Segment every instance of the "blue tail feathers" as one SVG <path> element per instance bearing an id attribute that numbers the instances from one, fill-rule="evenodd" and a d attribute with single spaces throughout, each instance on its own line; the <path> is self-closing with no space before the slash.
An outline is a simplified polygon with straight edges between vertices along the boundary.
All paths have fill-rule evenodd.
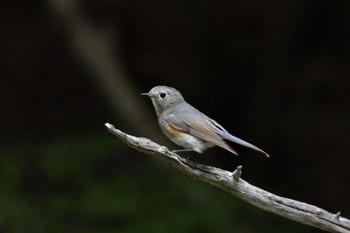
<path id="1" fill-rule="evenodd" d="M 229 133 L 224 131 L 225 132 L 221 132 L 220 134 L 223 139 L 228 140 L 243 146 L 254 150 L 264 154 L 267 156 L 265 157 L 269 157 L 269 154 L 268 154 L 264 151 L 250 143 L 247 142 L 239 138 L 234 136 Z"/>

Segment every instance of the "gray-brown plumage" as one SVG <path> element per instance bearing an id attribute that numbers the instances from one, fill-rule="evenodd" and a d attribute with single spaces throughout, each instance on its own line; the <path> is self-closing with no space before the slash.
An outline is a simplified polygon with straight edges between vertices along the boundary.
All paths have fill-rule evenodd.
<path id="1" fill-rule="evenodd" d="M 171 87 L 163 86 L 156 86 L 149 91 L 149 93 L 143 93 L 151 98 L 153 104 L 157 114 L 160 127 L 165 135 L 174 142 L 187 150 L 193 150 L 199 153 L 203 153 L 208 148 L 214 146 L 218 146 L 229 151 L 234 154 L 238 153 L 224 141 L 228 140 L 262 153 L 269 157 L 268 154 L 259 148 L 247 142 L 232 135 L 214 120 L 210 118 L 186 102 L 180 92 Z"/>

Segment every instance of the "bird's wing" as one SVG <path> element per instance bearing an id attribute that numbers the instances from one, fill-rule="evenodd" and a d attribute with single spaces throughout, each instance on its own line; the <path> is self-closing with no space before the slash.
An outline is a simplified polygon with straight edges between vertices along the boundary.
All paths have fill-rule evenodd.
<path id="1" fill-rule="evenodd" d="M 239 154 L 228 145 L 218 133 L 217 126 L 210 122 L 214 120 L 212 120 L 197 110 L 192 109 L 198 111 L 196 113 L 185 111 L 187 112 L 178 111 L 171 113 L 167 114 L 165 120 L 170 126 L 182 132 L 190 134 L 205 141 L 220 147 L 229 151 L 234 154 Z M 197 117 L 198 117 L 197 113 L 200 114 L 202 121 L 198 121 Z M 219 130 L 225 130 L 219 125 L 220 126 Z"/>
<path id="2" fill-rule="evenodd" d="M 212 143 L 229 151 L 234 154 L 238 155 L 238 153 L 225 142 L 212 128 L 206 124 L 203 124 L 195 122 L 190 126 L 190 133 L 195 136 L 204 140 Z"/>

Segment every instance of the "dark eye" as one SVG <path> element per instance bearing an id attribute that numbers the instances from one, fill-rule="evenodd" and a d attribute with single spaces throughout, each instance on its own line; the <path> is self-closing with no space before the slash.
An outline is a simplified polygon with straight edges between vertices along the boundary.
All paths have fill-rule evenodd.
<path id="1" fill-rule="evenodd" d="M 160 96 L 163 100 L 167 95 L 165 92 L 161 92 L 160 95 Z"/>

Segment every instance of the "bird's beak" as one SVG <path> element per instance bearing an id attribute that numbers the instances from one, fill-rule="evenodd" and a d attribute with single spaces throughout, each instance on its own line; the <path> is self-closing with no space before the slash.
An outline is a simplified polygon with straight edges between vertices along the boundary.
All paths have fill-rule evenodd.
<path id="1" fill-rule="evenodd" d="M 141 93 L 141 95 L 150 97 L 150 94 L 148 93 Z"/>

